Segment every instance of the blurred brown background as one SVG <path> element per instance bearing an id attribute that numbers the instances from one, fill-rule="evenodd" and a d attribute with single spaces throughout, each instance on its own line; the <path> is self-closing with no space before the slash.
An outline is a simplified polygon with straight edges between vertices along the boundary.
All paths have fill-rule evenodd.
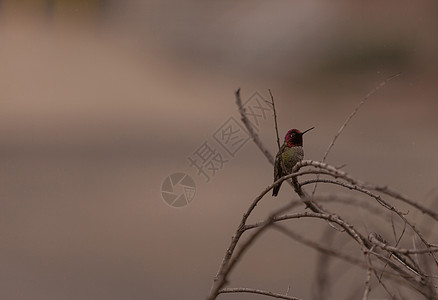
<path id="1" fill-rule="evenodd" d="M 438 5 L 436 1 L 339 2 L 243 1 L 236 2 L 100 0 L 64 1 L 51 0 L 0 1 L 0 299 L 204 299 L 229 242 L 244 211 L 254 197 L 272 181 L 272 167 L 250 141 L 207 184 L 186 159 L 231 116 L 238 118 L 233 93 L 240 86 L 245 101 L 255 90 L 266 96 L 269 87 L 276 99 L 281 135 L 291 128 L 317 128 L 305 136 L 306 158 L 320 160 L 337 129 L 366 93 L 386 78 L 397 73 L 403 73 L 370 99 L 340 137 L 327 161 L 334 165 L 347 164 L 346 170 L 356 177 L 372 182 L 390 185 L 426 205 L 433 205 L 437 195 L 438 63 Z M 269 232 L 260 239 L 231 276 L 231 286 L 253 287 L 282 293 L 291 285 L 290 295 L 309 299 L 312 295 L 316 253 L 275 232 Z M 160 190 L 164 178 L 175 172 L 185 172 L 195 180 L 197 189 L 195 199 L 185 208 L 172 208 L 162 200 Z M 331 295 L 343 299 L 361 293 L 365 272 L 344 264 Z M 284 185 L 277 200 L 268 198 L 257 209 L 257 220 L 288 200 L 291 189 Z M 326 226 L 324 222 L 295 221 L 296 230 L 317 241 Z M 272 115 L 261 124 L 261 138 L 273 153 L 276 148 Z M 365 212 L 356 212 L 364 221 L 360 229 L 373 227 Z M 250 295 L 223 295 L 222 299 L 256 299 Z M 413 211 L 410 216 L 420 225 L 422 216 Z M 376 287 L 374 297 L 386 294 Z M 340 214 L 349 211 L 341 207 L 335 207 Z M 321 185 L 318 192 L 330 192 Z M 344 285 L 353 278 L 357 284 Z"/>

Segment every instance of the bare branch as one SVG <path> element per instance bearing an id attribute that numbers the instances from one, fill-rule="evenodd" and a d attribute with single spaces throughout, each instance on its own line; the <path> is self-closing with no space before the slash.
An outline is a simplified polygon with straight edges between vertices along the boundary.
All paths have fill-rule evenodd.
<path id="1" fill-rule="evenodd" d="M 274 164 L 274 158 L 270 152 L 264 146 L 256 132 L 254 130 L 251 124 L 246 115 L 246 112 L 244 107 L 243 107 L 240 95 L 240 89 L 238 89 L 235 93 L 236 101 L 241 117 L 242 122 L 245 126 L 254 143 L 257 145 L 260 150 L 265 156 L 272 165 Z"/>
<path id="2" fill-rule="evenodd" d="M 247 229 L 245 225 L 248 218 L 259 202 L 275 185 L 281 183 L 286 180 L 294 176 L 305 174 L 309 174 L 309 171 L 305 171 L 291 174 L 282 177 L 278 180 L 270 185 L 257 196 L 251 204 L 248 209 L 244 214 L 240 223 L 235 233 L 232 238 L 231 242 L 227 250 L 217 273 L 213 281 L 210 293 L 210 299 L 215 299 L 215 296 L 213 296 L 218 290 L 224 286 L 226 282 L 225 278 L 227 271 L 229 267 L 230 260 L 232 256 L 240 238 L 244 232 Z M 292 202 L 288 205 L 292 206 L 297 204 Z M 315 171 L 310 171 L 312 173 Z"/>
<path id="3" fill-rule="evenodd" d="M 385 201 L 378 195 L 371 193 L 368 189 L 376 190 L 387 194 L 388 195 L 412 205 L 424 213 L 428 214 L 434 218 L 438 217 L 438 214 L 431 210 L 420 205 L 397 192 L 387 187 L 378 186 L 355 179 L 347 174 L 346 172 L 324 163 L 309 160 L 300 162 L 294 167 L 293 171 L 298 171 L 303 166 L 309 165 L 327 170 L 330 174 L 326 174 L 337 178 L 341 178 L 351 183 L 353 185 L 350 185 L 336 181 L 328 181 L 324 180 L 323 182 L 327 182 L 340 185 L 350 189 L 359 191 L 368 195 L 376 199 L 381 205 L 397 214 L 405 223 L 409 225 L 412 230 L 416 233 L 427 248 L 431 248 L 431 245 L 416 228 L 412 223 L 407 220 L 403 213 L 396 209 L 396 208 Z M 438 266 L 438 260 L 435 253 L 430 252 L 437 266 Z M 404 259 L 395 254 L 396 257 L 402 261 Z M 414 268 L 408 264 L 408 266 L 415 270 L 417 268 Z"/>
<path id="4" fill-rule="evenodd" d="M 242 255 L 247 251 L 250 246 L 256 239 L 259 235 L 267 229 L 277 215 L 282 213 L 284 210 L 288 209 L 291 204 L 290 204 L 272 213 L 265 223 L 258 228 L 256 232 L 247 239 L 238 250 L 235 254 L 233 258 L 228 260 L 230 261 L 226 264 L 221 266 L 217 278 L 216 278 L 209 295 L 208 300 L 212 300 L 215 299 L 219 292 L 227 282 L 227 278 L 229 274 L 239 260 Z M 272 185 L 263 191 L 260 198 L 270 190 L 274 186 Z M 239 227 L 238 231 L 244 231 L 248 228 L 243 227 Z M 288 176 L 285 176 L 280 179 L 283 179 Z M 230 258 L 231 258 L 232 251 L 230 254 Z"/>
<path id="5" fill-rule="evenodd" d="M 223 288 L 227 285 L 229 276 L 240 261 L 261 234 L 265 232 L 271 226 L 303 244 L 313 248 L 319 252 L 366 269 L 365 288 L 362 295 L 362 299 L 368 299 L 371 289 L 371 277 L 373 272 L 379 282 L 392 298 L 396 298 L 383 281 L 390 278 L 390 284 L 399 284 L 395 287 L 406 286 L 420 293 L 429 299 L 438 299 L 435 275 L 427 275 L 421 270 L 417 260 L 432 256 L 438 268 L 438 260 L 435 255 L 438 250 L 438 245 L 430 243 L 424 239 L 424 233 L 407 219 L 407 213 L 400 211 L 391 202 L 395 203 L 399 200 L 438 221 L 438 211 L 428 208 L 417 202 L 386 186 L 375 185 L 355 178 L 339 168 L 328 165 L 324 161 L 340 135 L 367 99 L 396 75 L 386 80 L 369 93 L 365 97 L 343 124 L 331 143 L 324 156 L 323 162 L 304 160 L 296 164 L 291 173 L 282 177 L 267 187 L 254 199 L 242 218 L 231 240 L 213 283 L 208 299 L 212 300 L 222 293 L 251 293 L 284 299 L 298 299 L 287 294 L 281 294 L 256 289 L 244 288 Z M 365 259 L 341 252 L 337 249 L 320 242 L 314 242 L 301 235 L 291 231 L 281 224 L 288 223 L 292 220 L 302 218 L 319 219 L 327 221 L 332 227 L 340 228 L 356 242 L 363 254 Z M 376 215 L 382 216 L 387 225 L 392 227 L 395 239 L 395 246 L 391 246 L 377 234 L 359 230 L 356 223 L 358 219 L 350 216 L 342 217 L 323 208 L 319 203 L 324 201 L 329 202 L 337 202 L 364 208 Z M 247 224 L 249 217 L 266 194 L 275 186 L 286 180 L 299 196 L 300 200 L 292 201 L 287 205 L 274 211 L 265 219 L 252 224 Z M 313 198 L 318 182 L 336 185 L 350 190 L 357 191 L 376 200 L 371 202 L 361 197 L 360 199 L 335 196 Z M 236 100 L 243 123 L 252 139 L 271 164 L 274 164 L 274 158 L 264 146 L 246 115 L 238 90 L 236 94 Z M 402 248 L 398 246 L 408 226 L 415 233 L 426 247 L 418 248 L 415 244 L 413 249 Z M 280 150 L 280 142 L 274 98 L 269 89 L 274 116 L 277 145 Z M 404 225 L 402 232 L 397 234 L 392 214 L 393 212 L 403 221 Z M 303 202 L 312 211 L 289 212 Z M 314 190 L 310 198 L 303 189 L 304 185 L 315 183 Z M 299 183 L 298 179 L 307 174 L 316 174 L 317 178 Z M 242 236 L 247 230 L 251 231 L 243 242 L 239 243 Z M 319 179 L 320 175 L 326 175 L 335 179 Z M 412 254 L 419 258 L 412 260 Z M 430 268 L 430 259 L 426 262 Z M 388 202 L 389 196 L 394 199 Z M 427 271 L 432 274 L 437 272 Z M 383 272 L 379 277 L 378 272 Z M 346 214 L 350 211 L 342 211 Z M 303 167 L 312 167 L 308 169 Z"/>
<path id="6" fill-rule="evenodd" d="M 282 221 L 291 219 L 306 218 L 318 218 L 333 222 L 340 226 L 351 236 L 358 242 L 360 246 L 365 247 L 364 240 L 363 242 L 362 236 L 352 225 L 346 222 L 340 218 L 336 215 L 332 214 L 323 214 L 311 212 L 301 212 L 299 213 L 287 214 L 279 216 L 275 215 L 266 220 L 253 224 L 244 226 L 247 229 L 251 229 L 253 228 L 266 226 L 267 224 L 271 224 L 274 222 Z"/>
<path id="7" fill-rule="evenodd" d="M 376 234 L 374 233 L 370 233 L 369 236 L 369 240 L 374 244 L 379 247 L 388 251 L 393 252 L 404 254 L 426 253 L 434 252 L 438 252 L 438 248 L 432 248 L 432 247 L 425 249 L 409 249 L 399 248 L 387 245 L 387 244 L 379 240 Z"/>
<path id="8" fill-rule="evenodd" d="M 398 192 L 386 186 L 372 185 L 368 184 L 368 188 L 384 193 L 392 197 L 400 200 L 416 208 L 423 213 L 428 215 L 437 221 L 438 221 L 438 212 L 432 210 L 421 205 Z"/>
<path id="9" fill-rule="evenodd" d="M 362 300 L 366 300 L 368 299 L 368 295 L 371 289 L 370 284 L 373 269 L 372 266 L 369 252 L 365 252 L 364 255 L 365 255 L 365 259 L 367 262 L 368 267 L 367 270 L 367 274 L 365 282 L 365 286 L 364 293 L 362 299 Z M 373 251 L 374 250 L 373 246 L 370 250 L 371 251 Z"/>
<path id="10" fill-rule="evenodd" d="M 366 189 L 359 187 L 359 186 L 346 183 L 333 180 L 323 179 L 316 179 L 312 180 L 309 180 L 302 183 L 301 182 L 301 186 L 312 183 L 317 182 L 325 183 L 329 183 L 342 186 L 351 190 L 355 190 L 363 193 L 377 200 L 377 202 L 386 208 L 390 210 L 395 210 L 395 208 L 387 202 L 383 201 L 380 195 L 374 194 L 369 191 Z M 320 175 L 322 174 L 317 174 Z"/>
<path id="11" fill-rule="evenodd" d="M 320 162 L 311 160 L 303 160 L 296 164 L 293 169 L 293 172 L 297 172 L 301 168 L 305 166 L 311 166 L 324 169 L 330 173 L 323 173 L 329 175 L 330 175 L 336 178 L 342 178 L 352 184 L 366 189 L 378 191 L 388 195 L 394 198 L 402 201 L 414 207 L 438 221 L 438 213 L 421 205 L 398 192 L 386 186 L 381 186 L 363 182 L 363 181 L 354 178 L 349 175 L 345 172 L 336 168 L 325 163 Z"/>

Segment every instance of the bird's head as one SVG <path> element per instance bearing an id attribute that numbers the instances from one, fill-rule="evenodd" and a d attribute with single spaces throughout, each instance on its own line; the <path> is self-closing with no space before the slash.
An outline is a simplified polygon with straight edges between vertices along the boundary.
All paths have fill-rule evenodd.
<path id="1" fill-rule="evenodd" d="M 302 137 L 304 134 L 305 133 L 315 128 L 313 127 L 309 129 L 308 129 L 303 132 L 297 129 L 292 129 L 288 131 L 285 137 L 285 141 L 284 141 L 287 145 L 289 147 L 301 146 L 303 145 L 303 141 Z"/>

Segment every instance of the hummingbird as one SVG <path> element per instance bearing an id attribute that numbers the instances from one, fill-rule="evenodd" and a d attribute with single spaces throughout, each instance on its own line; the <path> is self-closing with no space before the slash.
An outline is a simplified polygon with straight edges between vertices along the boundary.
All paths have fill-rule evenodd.
<path id="1" fill-rule="evenodd" d="M 310 130 L 315 129 L 312 127 L 302 132 L 297 129 L 292 129 L 288 131 L 285 137 L 284 142 L 276 156 L 274 167 L 274 182 L 280 178 L 292 172 L 293 167 L 300 161 L 304 158 L 303 143 L 303 135 Z M 281 185 L 281 183 L 273 186 L 273 196 L 277 196 Z"/>

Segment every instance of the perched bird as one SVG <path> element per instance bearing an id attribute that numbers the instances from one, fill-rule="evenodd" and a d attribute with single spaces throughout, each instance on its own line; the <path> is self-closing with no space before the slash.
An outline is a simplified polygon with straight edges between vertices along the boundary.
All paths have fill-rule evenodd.
<path id="1" fill-rule="evenodd" d="M 280 178 L 292 172 L 293 167 L 300 161 L 304 158 L 303 144 L 303 140 L 302 136 L 307 132 L 315 128 L 313 127 L 309 129 L 302 132 L 296 129 L 292 129 L 287 132 L 284 142 L 276 156 L 274 167 L 274 182 Z M 281 185 L 281 183 L 273 187 L 273 196 L 277 196 Z"/>

